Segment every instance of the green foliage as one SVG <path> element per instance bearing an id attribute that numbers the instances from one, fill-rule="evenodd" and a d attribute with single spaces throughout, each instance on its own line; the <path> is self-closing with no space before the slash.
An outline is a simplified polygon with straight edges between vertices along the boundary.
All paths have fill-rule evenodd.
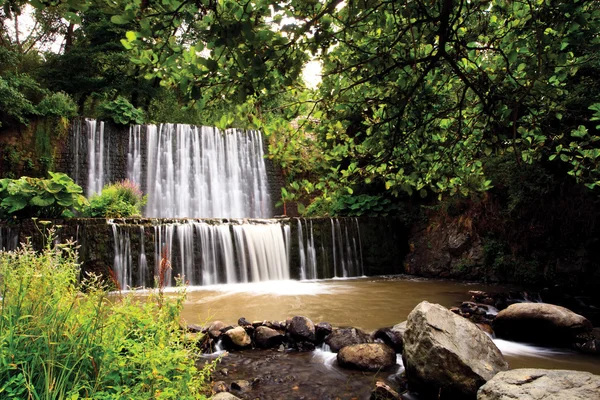
<path id="1" fill-rule="evenodd" d="M 49 172 L 50 178 L 46 179 L 23 177 L 16 179 L 0 179 L 0 219 L 12 217 L 23 218 L 38 217 L 49 218 L 72 217 L 74 212 L 80 211 L 87 202 L 82 194 L 83 190 L 69 177 L 65 173 Z"/>
<path id="2" fill-rule="evenodd" d="M 83 208 L 83 215 L 87 217 L 116 218 L 122 218 L 141 215 L 141 208 L 146 204 L 146 196 L 143 195 L 138 186 L 127 180 L 105 186 L 100 194 L 92 196 L 87 207 Z"/>
<path id="3" fill-rule="evenodd" d="M 49 117 L 56 117 L 71 118 L 77 116 L 77 106 L 71 97 L 67 94 L 63 92 L 55 92 L 44 97 L 36 107 L 38 115 Z"/>
<path id="4" fill-rule="evenodd" d="M 99 107 L 99 115 L 101 119 L 110 120 L 119 125 L 142 124 L 144 123 L 144 111 L 133 106 L 128 100 L 121 96 L 118 96 L 115 100 L 104 102 Z"/>
<path id="5" fill-rule="evenodd" d="M 109 295 L 99 280 L 91 275 L 78 286 L 79 268 L 74 244 L 52 246 L 52 240 L 48 240 L 43 252 L 35 252 L 28 243 L 15 252 L 0 252 L 0 360 L 0 397 L 8 399 L 125 399 L 203 399 L 212 364 L 197 370 L 193 350 L 196 340 L 188 336 L 180 326 L 179 318 L 186 292 L 179 292 L 173 300 L 166 298 L 159 299 L 153 291 L 142 299 L 131 294 L 125 296 Z"/>
<path id="6" fill-rule="evenodd" d="M 24 94 L 20 91 L 19 87 L 13 80 L 4 78 L 0 75 L 0 114 L 1 118 L 0 122 L 0 126 L 2 126 L 3 122 L 12 119 L 24 124 L 28 122 L 28 117 L 37 113 L 31 101 L 26 98 Z"/>

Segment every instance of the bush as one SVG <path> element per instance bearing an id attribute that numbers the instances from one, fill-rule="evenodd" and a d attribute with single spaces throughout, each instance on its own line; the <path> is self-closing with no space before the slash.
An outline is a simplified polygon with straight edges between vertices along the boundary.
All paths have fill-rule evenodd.
<path id="1" fill-rule="evenodd" d="M 47 179 L 24 177 L 17 179 L 0 178 L 0 220 L 12 216 L 20 218 L 40 217 L 47 218 L 72 217 L 75 211 L 81 210 L 88 202 L 82 194 L 83 190 L 69 177 L 63 173 L 49 172 L 51 177 Z"/>
<path id="2" fill-rule="evenodd" d="M 128 100 L 121 96 L 118 96 L 115 100 L 103 102 L 99 107 L 99 118 L 106 120 L 110 120 L 119 125 L 142 124 L 144 123 L 144 111 L 133 106 Z"/>
<path id="3" fill-rule="evenodd" d="M 36 107 L 39 115 L 50 117 L 52 116 L 57 117 L 71 118 L 77 115 L 77 106 L 71 97 L 67 94 L 63 92 L 55 92 L 57 93 L 52 93 L 44 97 Z"/>
<path id="4" fill-rule="evenodd" d="M 7 399 L 192 399 L 204 398 L 205 382 L 213 365 L 197 371 L 192 350 L 197 341 L 189 338 L 178 323 L 185 294 L 183 290 L 173 301 L 151 292 L 145 301 L 130 295 L 121 298 L 110 296 L 97 278 L 90 277 L 83 282 L 82 287 L 76 285 L 79 272 L 76 252 L 71 244 L 53 246 L 51 239 L 41 253 L 37 253 L 27 244 L 15 252 L 0 252 L 0 361 L 0 398 Z"/>
<path id="5" fill-rule="evenodd" d="M 141 215 L 141 208 L 146 204 L 146 196 L 144 196 L 138 186 L 127 179 L 126 180 L 113 184 L 105 186 L 100 194 L 91 197 L 89 206 L 83 210 L 84 216 L 89 217 L 114 218 L 123 218 Z"/>

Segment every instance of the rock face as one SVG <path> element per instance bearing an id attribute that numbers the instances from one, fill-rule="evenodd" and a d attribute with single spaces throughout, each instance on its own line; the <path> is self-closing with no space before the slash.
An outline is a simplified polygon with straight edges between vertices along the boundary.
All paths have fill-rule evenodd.
<path id="1" fill-rule="evenodd" d="M 340 350 L 337 356 L 338 363 L 341 367 L 350 368 L 366 371 L 375 371 L 384 370 L 391 367 L 396 364 L 396 353 L 387 345 L 379 343 L 369 343 L 365 344 L 357 344 L 344 347 Z"/>
<path id="2" fill-rule="evenodd" d="M 243 328 L 238 326 L 225 332 L 223 335 L 226 339 L 226 344 L 228 347 L 239 348 L 243 348 L 251 345 L 252 342 L 250 337 Z"/>
<path id="3" fill-rule="evenodd" d="M 592 325 L 586 318 L 563 307 L 544 303 L 516 303 L 499 312 L 493 323 L 493 327 L 498 337 L 515 340 L 563 346 L 568 346 L 577 340 L 575 336 L 592 332 Z"/>
<path id="4" fill-rule="evenodd" d="M 255 332 L 255 343 L 258 347 L 265 348 L 277 347 L 281 344 L 284 338 L 283 334 L 273 329 L 269 328 L 265 326 L 259 326 Z"/>
<path id="5" fill-rule="evenodd" d="M 300 341 L 305 341 L 314 342 L 316 338 L 315 326 L 311 320 L 305 317 L 301 316 L 295 316 L 290 320 L 288 328 L 288 332 L 292 335 L 293 339 Z"/>
<path id="6" fill-rule="evenodd" d="M 472 323 L 441 306 L 424 301 L 415 307 L 408 317 L 406 330 L 404 334 L 404 348 L 403 355 L 409 387 L 425 395 L 436 395 L 441 392 L 443 398 L 475 398 L 478 389 L 497 373 L 507 369 L 508 365 L 501 353 L 489 337 Z"/>
<path id="7" fill-rule="evenodd" d="M 516 369 L 499 373 L 479 389 L 477 400 L 509 400 L 513 399 L 526 400 L 535 400 L 539 399 L 556 400 L 562 399 L 577 400 L 588 400 L 600 398 L 600 376 L 586 372 L 562 370 L 528 369 Z"/>
<path id="8" fill-rule="evenodd" d="M 325 343 L 330 346 L 331 351 L 337 353 L 342 348 L 350 345 L 368 343 L 371 341 L 369 335 L 359 329 L 353 328 L 343 328 L 341 329 L 334 329 L 330 335 L 325 338 Z"/>

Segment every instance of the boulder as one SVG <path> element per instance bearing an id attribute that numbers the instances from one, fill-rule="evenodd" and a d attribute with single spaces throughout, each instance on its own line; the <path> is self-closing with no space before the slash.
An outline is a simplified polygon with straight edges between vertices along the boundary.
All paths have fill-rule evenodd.
<path id="1" fill-rule="evenodd" d="M 285 336 L 281 333 L 273 329 L 269 328 L 265 326 L 260 326 L 256 328 L 255 335 L 255 343 L 257 347 L 263 348 L 267 348 L 278 347 L 282 343 Z"/>
<path id="2" fill-rule="evenodd" d="M 354 328 L 340 328 L 332 330 L 332 333 L 325 338 L 325 343 L 330 346 L 331 351 L 337 353 L 342 348 L 350 345 L 367 343 L 371 342 L 370 336 L 361 330 Z"/>
<path id="3" fill-rule="evenodd" d="M 253 324 L 247 320 L 243 317 L 240 317 L 238 321 L 238 325 L 243 327 L 250 326 Z"/>
<path id="4" fill-rule="evenodd" d="M 247 333 L 243 327 L 238 326 L 225 332 L 223 335 L 224 342 L 228 348 L 243 348 L 251 345 L 252 342 L 250 337 Z"/>
<path id="5" fill-rule="evenodd" d="M 587 333 L 592 332 L 592 325 L 586 318 L 563 307 L 544 303 L 516 303 L 499 312 L 493 323 L 494 331 L 498 337 L 512 340 L 561 346 L 569 346 L 576 341 L 576 336 Z"/>
<path id="6" fill-rule="evenodd" d="M 293 339 L 297 341 L 305 341 L 314 342 L 316 339 L 316 334 L 315 327 L 312 321 L 306 317 L 300 316 L 295 316 L 290 320 L 287 328 Z"/>
<path id="7" fill-rule="evenodd" d="M 209 326 L 208 331 L 209 335 L 212 339 L 216 339 L 219 338 L 222 332 L 220 331 L 224 328 L 228 327 L 228 325 L 221 321 L 215 321 Z"/>
<path id="8" fill-rule="evenodd" d="M 556 400 L 562 399 L 577 400 L 588 400 L 600 398 L 600 376 L 587 372 L 564 370 L 531 369 L 516 369 L 499 373 L 480 388 L 477 396 L 477 400 L 510 400 L 514 399 L 525 400 L 535 400 L 539 399 Z"/>
<path id="9" fill-rule="evenodd" d="M 378 371 L 388 369 L 396 364 L 396 353 L 387 345 L 380 343 L 365 343 L 346 346 L 341 349 L 337 355 L 338 364 L 342 367 L 356 369 L 363 371 Z"/>
<path id="10" fill-rule="evenodd" d="M 333 330 L 331 324 L 327 322 L 321 322 L 315 325 L 316 333 L 316 339 L 318 343 L 322 343 L 323 341 L 332 331 Z"/>
<path id="11" fill-rule="evenodd" d="M 507 369 L 508 365 L 501 353 L 489 337 L 472 323 L 439 305 L 423 301 L 412 310 L 408 317 L 404 340 L 403 358 L 406 369 L 406 375 L 410 388 L 426 396 L 437 396 L 441 394 L 441 398 L 475 398 L 478 389 L 497 373 Z"/>
<path id="12" fill-rule="evenodd" d="M 403 346 L 403 341 L 402 337 L 403 333 L 403 330 L 398 330 L 393 328 L 381 328 L 375 331 L 372 335 L 372 340 L 379 340 L 391 347 L 396 353 L 401 353 Z"/>

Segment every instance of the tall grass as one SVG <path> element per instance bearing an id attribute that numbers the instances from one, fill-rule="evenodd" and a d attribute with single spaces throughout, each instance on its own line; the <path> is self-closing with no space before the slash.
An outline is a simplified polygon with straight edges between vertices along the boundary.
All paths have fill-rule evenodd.
<path id="1" fill-rule="evenodd" d="M 35 252 L 28 243 L 13 252 L 0 252 L 0 399 L 57 399 L 198 399 L 203 397 L 211 365 L 199 370 L 195 367 L 194 346 L 180 327 L 179 317 L 185 294 L 172 300 L 161 298 L 155 292 L 141 301 L 130 295 L 111 298 L 98 278 L 90 277 L 78 284 L 79 270 L 76 251 L 72 243 L 53 246 L 49 240 L 42 252 Z"/>

